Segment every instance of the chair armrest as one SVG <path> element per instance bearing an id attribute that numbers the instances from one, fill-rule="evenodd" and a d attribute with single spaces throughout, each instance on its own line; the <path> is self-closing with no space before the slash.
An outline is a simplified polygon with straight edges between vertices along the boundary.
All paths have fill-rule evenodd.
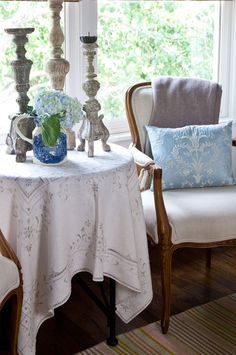
<path id="1" fill-rule="evenodd" d="M 164 247 L 166 245 L 171 245 L 171 227 L 169 223 L 163 197 L 162 188 L 162 168 L 155 164 L 151 164 L 148 168 L 148 173 L 152 176 L 153 180 L 153 188 L 155 208 L 156 213 L 156 217 L 158 229 L 158 237 Z"/>
<path id="2" fill-rule="evenodd" d="M 162 171 L 161 167 L 156 164 L 152 159 L 143 153 L 134 146 L 130 146 L 130 149 L 133 155 L 135 162 L 141 169 L 139 176 L 139 180 L 140 192 L 150 188 L 151 182 L 153 179 L 153 185 L 154 199 L 156 214 L 158 228 L 158 232 L 159 240 L 161 240 L 163 245 L 171 245 L 171 227 L 168 220 L 167 214 L 164 203 L 162 191 Z"/>
<path id="3" fill-rule="evenodd" d="M 15 253 L 8 243 L 3 235 L 1 229 L 0 232 L 0 253 L 4 256 L 10 259 L 15 262 L 15 263 L 20 271 L 21 267 L 21 266 L 19 261 Z"/>
<path id="4" fill-rule="evenodd" d="M 139 167 L 144 168 L 148 168 L 150 165 L 155 164 L 154 160 L 153 160 L 148 156 L 142 152 L 134 146 L 130 146 L 129 148 L 133 156 L 135 162 Z"/>
<path id="5" fill-rule="evenodd" d="M 140 191 L 143 191 L 149 189 L 151 185 L 152 177 L 150 171 L 151 167 L 155 165 L 155 163 L 150 157 L 143 153 L 138 149 L 134 146 L 132 144 L 129 148 L 133 156 L 135 162 L 137 166 L 137 170 L 139 175 L 138 179 L 139 181 L 139 185 Z"/>

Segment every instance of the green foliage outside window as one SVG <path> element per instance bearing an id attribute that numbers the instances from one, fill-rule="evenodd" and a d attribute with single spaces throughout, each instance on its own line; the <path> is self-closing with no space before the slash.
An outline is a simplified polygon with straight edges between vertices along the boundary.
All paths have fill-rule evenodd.
<path id="1" fill-rule="evenodd" d="M 105 118 L 111 120 L 124 118 L 124 98 L 125 92 L 130 85 L 139 81 L 149 80 L 156 75 L 171 75 L 194 76 L 208 79 L 212 79 L 213 67 L 213 54 L 215 7 L 216 2 L 206 1 L 127 1 L 102 0 L 98 2 L 98 79 L 102 85 L 98 93 L 98 98 L 102 106 L 101 113 L 105 113 Z M 31 84 L 29 95 L 31 99 L 38 86 L 48 86 L 48 76 L 45 72 L 45 64 L 50 57 L 49 30 L 51 26 L 51 17 L 47 2 L 0 2 L 0 32 L 1 36 L 0 47 L 0 81 L 1 105 L 6 104 L 8 115 L 9 111 L 8 99 L 15 93 L 13 75 L 10 63 L 15 57 L 15 45 L 13 45 L 11 36 L 4 32 L 4 28 L 11 27 L 35 27 L 35 32 L 29 35 L 26 57 L 34 61 L 30 76 Z"/>
<path id="2" fill-rule="evenodd" d="M 159 75 L 194 76 L 212 80 L 213 68 L 213 58 L 215 3 L 210 1 L 185 2 L 181 1 L 112 1 L 104 0 L 99 2 L 98 42 L 99 46 L 98 53 L 98 78 L 101 84 L 101 88 L 99 92 L 99 100 L 106 118 L 111 119 L 125 117 L 124 108 L 124 98 L 125 92 L 129 86 L 139 81 L 148 81 L 153 77 Z"/>

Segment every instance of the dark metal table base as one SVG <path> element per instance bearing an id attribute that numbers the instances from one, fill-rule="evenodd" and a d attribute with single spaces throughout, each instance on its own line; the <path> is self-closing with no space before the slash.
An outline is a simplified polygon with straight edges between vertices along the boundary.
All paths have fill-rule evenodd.
<path id="1" fill-rule="evenodd" d="M 78 273 L 76 276 L 77 283 L 78 282 L 81 287 L 95 303 L 102 311 L 106 316 L 107 318 L 107 324 L 109 328 L 109 336 L 107 340 L 107 344 L 111 346 L 115 346 L 119 343 L 116 337 L 116 317 L 115 313 L 116 309 L 115 303 L 116 299 L 116 281 L 112 279 L 109 279 L 109 301 L 107 298 L 104 290 L 103 283 L 104 282 L 97 282 L 98 285 L 102 296 L 103 301 L 100 300 L 97 296 L 89 287 L 80 277 Z"/>

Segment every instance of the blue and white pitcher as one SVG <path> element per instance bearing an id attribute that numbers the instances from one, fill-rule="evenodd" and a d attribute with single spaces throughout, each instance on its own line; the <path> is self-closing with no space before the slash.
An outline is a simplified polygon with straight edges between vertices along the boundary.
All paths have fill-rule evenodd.
<path id="1" fill-rule="evenodd" d="M 18 134 L 20 138 L 32 144 L 33 148 L 33 162 L 38 164 L 45 165 L 59 165 L 64 163 L 67 159 L 67 140 L 66 133 L 62 127 L 59 136 L 55 145 L 51 147 L 43 144 L 41 127 L 36 126 L 32 133 L 32 139 L 30 139 L 23 134 L 20 130 L 19 123 L 21 119 L 25 118 L 25 113 L 15 118 L 14 122 L 15 128 L 16 133 Z"/>

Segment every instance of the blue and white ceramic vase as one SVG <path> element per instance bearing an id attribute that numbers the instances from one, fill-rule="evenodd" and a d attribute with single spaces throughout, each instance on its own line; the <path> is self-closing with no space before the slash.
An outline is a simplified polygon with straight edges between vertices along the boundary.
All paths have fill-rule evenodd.
<path id="1" fill-rule="evenodd" d="M 49 165 L 54 165 L 63 164 L 67 159 L 67 139 L 66 132 L 62 129 L 61 128 L 60 134 L 55 145 L 51 147 L 52 146 L 45 146 L 42 139 L 41 128 L 37 126 L 33 132 L 33 159 L 34 163 Z"/>
<path id="2" fill-rule="evenodd" d="M 19 126 L 20 126 L 19 122 L 24 117 L 22 115 L 18 117 L 14 121 L 16 133 L 24 140 L 32 144 L 33 148 L 33 162 L 38 164 L 45 165 L 59 165 L 64 163 L 67 159 L 67 138 L 66 131 L 61 127 L 60 134 L 54 146 L 45 146 L 43 142 L 42 135 L 42 130 L 40 126 L 36 126 L 32 134 L 32 140 L 24 136 L 20 130 Z"/>

